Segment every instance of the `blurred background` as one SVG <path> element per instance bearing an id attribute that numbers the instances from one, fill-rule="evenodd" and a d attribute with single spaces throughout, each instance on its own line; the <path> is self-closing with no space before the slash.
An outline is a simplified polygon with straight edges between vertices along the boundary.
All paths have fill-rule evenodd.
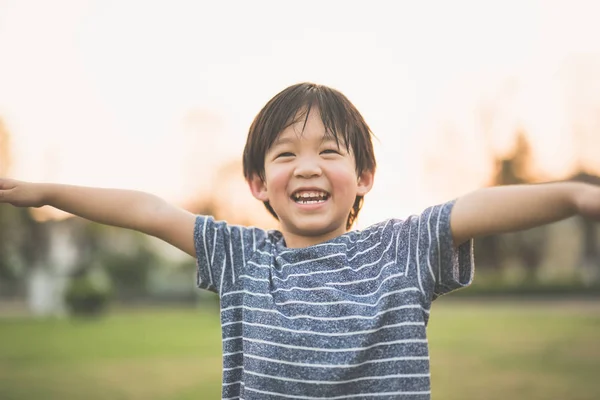
<path id="1" fill-rule="evenodd" d="M 252 118 L 273 95 L 291 84 L 309 80 L 339 89 L 358 107 L 376 135 L 377 175 L 374 189 L 367 197 L 356 227 L 363 228 L 388 217 L 402 218 L 475 189 L 495 185 L 570 180 L 600 183 L 600 4 L 594 1 L 302 1 L 70 1 L 0 0 L 0 176 L 33 181 L 135 189 L 151 192 L 196 213 L 213 215 L 230 223 L 276 228 L 276 222 L 251 195 L 242 177 L 241 154 Z M 195 288 L 195 260 L 160 241 L 129 231 L 97 225 L 49 208 L 21 209 L 0 206 L 0 399 L 219 399 L 221 371 L 218 299 Z M 579 218 L 523 232 L 478 239 L 475 243 L 477 274 L 473 286 L 436 300 L 429 328 L 434 399 L 600 399 L 600 226 Z"/>

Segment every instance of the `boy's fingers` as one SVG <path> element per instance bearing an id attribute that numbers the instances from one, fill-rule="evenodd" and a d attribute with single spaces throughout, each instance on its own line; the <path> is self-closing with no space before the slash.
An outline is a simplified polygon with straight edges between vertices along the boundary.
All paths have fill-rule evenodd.
<path id="1" fill-rule="evenodd" d="M 5 178 L 0 178 L 0 190 L 7 190 L 12 189 L 15 185 L 16 187 L 16 182 Z"/>
<path id="2" fill-rule="evenodd" d="M 10 194 L 11 190 L 4 190 L 0 189 L 0 202 L 4 202 L 5 203 L 10 201 Z"/>
<path id="3" fill-rule="evenodd" d="M 0 190 L 6 189 L 8 188 L 9 180 L 4 178 L 0 178 Z"/>

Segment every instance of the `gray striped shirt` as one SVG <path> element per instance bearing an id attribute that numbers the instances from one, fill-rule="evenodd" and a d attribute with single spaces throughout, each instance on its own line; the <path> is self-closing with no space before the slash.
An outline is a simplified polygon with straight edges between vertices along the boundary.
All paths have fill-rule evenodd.
<path id="1" fill-rule="evenodd" d="M 450 228 L 453 201 L 426 209 L 423 213 L 403 220 L 390 219 L 358 231 L 352 231 L 323 243 L 300 249 L 288 249 L 280 232 L 235 226 L 215 221 L 212 217 L 198 216 L 194 232 L 198 267 L 197 285 L 220 295 L 223 353 L 222 399 L 270 400 L 281 399 L 430 399 L 430 370 L 426 330 L 431 303 L 436 297 L 469 284 L 472 280 L 474 267 L 471 242 L 454 249 Z"/>

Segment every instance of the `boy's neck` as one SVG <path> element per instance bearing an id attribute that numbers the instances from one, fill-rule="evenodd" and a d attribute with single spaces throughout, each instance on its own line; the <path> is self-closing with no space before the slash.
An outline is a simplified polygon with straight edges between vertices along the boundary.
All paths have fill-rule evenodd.
<path id="1" fill-rule="evenodd" d="M 308 236 L 290 232 L 283 229 L 281 231 L 284 238 L 285 244 L 287 248 L 304 248 L 320 244 L 333 239 L 347 233 L 346 229 L 328 232 L 322 235 Z"/>

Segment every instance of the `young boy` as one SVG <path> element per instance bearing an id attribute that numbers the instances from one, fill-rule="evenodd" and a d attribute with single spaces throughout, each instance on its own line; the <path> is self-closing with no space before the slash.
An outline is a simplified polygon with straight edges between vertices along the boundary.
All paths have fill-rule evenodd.
<path id="1" fill-rule="evenodd" d="M 232 226 L 207 216 L 196 216 L 142 192 L 0 180 L 0 202 L 27 207 L 52 206 L 99 223 L 133 229 L 161 238 L 197 258 L 197 285 L 220 295 L 223 348 L 223 399 L 430 399 L 430 374 L 426 330 L 431 302 L 438 296 L 471 283 L 473 275 L 472 237 L 519 230 L 553 222 L 578 213 L 587 217 L 600 218 L 600 187 L 571 182 L 491 188 L 479 190 L 404 220 L 389 219 L 360 231 L 349 231 L 372 184 L 376 166 L 369 128 L 356 108 L 338 91 L 319 85 L 304 83 L 286 88 L 267 103 L 252 123 L 244 153 L 244 173 L 252 192 L 280 222 L 280 231 Z"/>

